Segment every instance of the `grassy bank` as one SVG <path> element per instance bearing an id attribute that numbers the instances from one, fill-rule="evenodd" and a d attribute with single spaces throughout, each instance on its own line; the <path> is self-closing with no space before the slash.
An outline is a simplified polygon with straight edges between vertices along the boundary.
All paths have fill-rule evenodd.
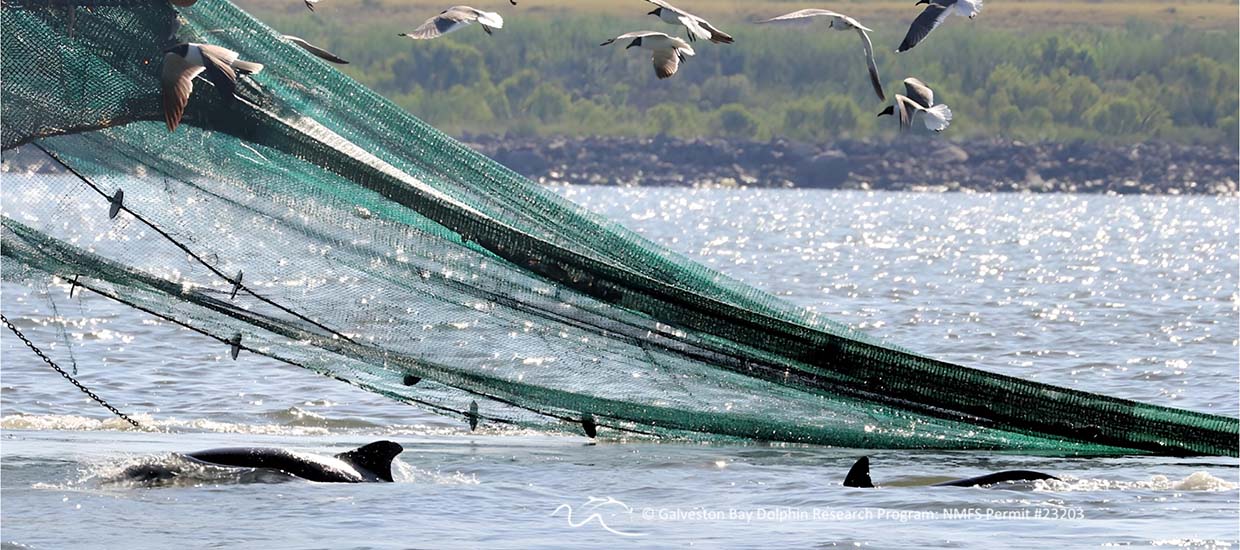
<path id="1" fill-rule="evenodd" d="M 450 132 L 583 135 L 594 134 L 771 137 L 815 140 L 891 135 L 891 119 L 874 117 L 883 106 L 869 89 L 859 41 L 853 33 L 751 25 L 747 21 L 807 6 L 799 2 L 698 2 L 695 7 L 737 38 L 736 45 L 697 44 L 697 53 L 673 80 L 657 81 L 646 57 L 621 47 L 598 48 L 600 41 L 628 30 L 676 30 L 643 13 L 650 10 L 645 2 L 523 0 L 516 8 L 498 0 L 476 6 L 504 13 L 507 26 L 492 38 L 472 28 L 435 41 L 414 43 L 397 37 L 443 7 L 420 0 L 399 3 L 370 0 L 323 0 L 312 14 L 296 1 L 244 0 L 238 3 L 280 30 L 316 41 L 352 61 L 344 71 L 417 115 Z M 1236 145 L 1237 139 L 1238 63 L 1235 3 L 995 2 L 975 22 L 953 17 L 921 46 L 899 56 L 892 51 L 919 9 L 904 0 L 833 4 L 834 9 L 854 13 L 873 29 L 878 65 L 891 94 L 904 76 L 917 76 L 935 88 L 938 100 L 950 104 L 956 116 L 948 136 L 996 136 L 1035 140 L 1167 141 Z"/>

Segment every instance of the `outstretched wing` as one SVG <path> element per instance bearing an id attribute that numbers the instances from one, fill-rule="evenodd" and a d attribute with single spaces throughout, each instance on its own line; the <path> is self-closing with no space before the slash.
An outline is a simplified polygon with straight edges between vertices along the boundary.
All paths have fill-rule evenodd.
<path id="1" fill-rule="evenodd" d="M 202 67 L 190 65 L 183 57 L 172 53 L 166 53 L 161 71 L 161 87 L 162 105 L 168 130 L 173 131 L 179 125 L 192 90 L 192 79 L 203 71 Z"/>
<path id="2" fill-rule="evenodd" d="M 928 86 L 918 79 L 910 76 L 903 81 L 905 86 L 908 98 L 925 108 L 934 106 L 934 96 L 933 92 Z"/>
<path id="3" fill-rule="evenodd" d="M 670 38 L 665 33 L 650 31 L 636 31 L 623 34 L 608 40 L 600 44 L 601 46 L 605 46 L 621 40 L 652 36 L 661 36 Z"/>
<path id="4" fill-rule="evenodd" d="M 290 35 L 283 35 L 285 39 L 295 44 L 316 56 L 327 61 L 338 64 L 347 64 L 349 62 L 326 50 L 308 42 L 298 37 Z"/>
<path id="5" fill-rule="evenodd" d="M 885 95 L 874 57 L 872 43 L 866 31 L 862 28 L 858 26 L 857 31 L 861 38 L 872 85 L 880 100 L 885 100 Z"/>
<path id="6" fill-rule="evenodd" d="M 472 23 L 477 17 L 474 13 L 455 9 L 447 10 L 440 14 L 427 20 L 413 31 L 402 35 L 412 39 L 433 39 L 460 29 Z"/>
<path id="7" fill-rule="evenodd" d="M 757 23 L 786 22 L 800 22 L 808 20 L 810 18 L 818 17 L 843 18 L 843 15 L 830 10 L 810 8 L 799 10 L 772 18 L 760 21 Z"/>
<path id="8" fill-rule="evenodd" d="M 896 51 L 903 52 L 912 48 L 925 39 L 928 34 L 940 25 L 947 18 L 949 11 L 949 6 L 936 3 L 932 3 L 914 20 L 901 44 Z"/>
<path id="9" fill-rule="evenodd" d="M 683 11 L 676 8 L 663 0 L 646 0 L 650 3 L 662 8 L 678 13 L 684 13 Z"/>

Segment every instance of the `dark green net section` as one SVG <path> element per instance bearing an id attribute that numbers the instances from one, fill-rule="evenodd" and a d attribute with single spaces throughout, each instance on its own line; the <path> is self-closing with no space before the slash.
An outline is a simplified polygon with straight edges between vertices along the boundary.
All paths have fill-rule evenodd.
<path id="1" fill-rule="evenodd" d="M 571 430 L 588 414 L 602 427 L 639 433 L 705 438 L 727 437 L 877 448 L 989 449 L 1068 454 L 1152 453 L 1237 455 L 1238 419 L 1155 406 L 1041 384 L 944 363 L 884 344 L 680 257 L 537 186 L 417 120 L 300 49 L 225 1 L 203 1 L 178 13 L 165 3 L 115 0 L 72 7 L 54 2 L 9 3 L 3 10 L 3 146 L 48 154 L 42 166 L 73 171 L 15 170 L 4 175 L 3 249 L 6 279 L 75 278 L 89 289 L 227 343 L 239 333 L 244 350 L 276 358 L 442 414 L 464 416 L 476 400 L 482 422 Z M 267 67 L 238 88 L 245 101 L 223 102 L 206 80 L 198 80 L 182 126 L 170 134 L 161 120 L 157 73 L 179 16 L 178 39 L 219 44 Z M 123 188 L 127 211 L 109 221 L 108 197 Z M 231 297 L 237 272 L 244 273 L 242 290 Z"/>

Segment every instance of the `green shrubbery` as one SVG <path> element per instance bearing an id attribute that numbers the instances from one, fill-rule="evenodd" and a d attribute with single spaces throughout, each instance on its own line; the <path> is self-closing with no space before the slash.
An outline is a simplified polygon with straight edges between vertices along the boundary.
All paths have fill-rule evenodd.
<path id="1" fill-rule="evenodd" d="M 284 30 L 320 42 L 353 62 L 342 69 L 417 115 L 450 132 L 587 135 L 591 134 L 772 137 L 819 140 L 894 134 L 892 119 L 874 117 L 884 106 L 871 91 L 857 35 L 816 29 L 781 29 L 736 23 L 725 26 L 738 40 L 731 47 L 695 42 L 696 53 L 672 80 L 656 80 L 648 56 L 615 44 L 601 49 L 597 44 L 621 31 L 644 28 L 675 32 L 652 18 L 629 21 L 590 16 L 564 18 L 510 17 L 505 28 L 492 37 L 472 28 L 439 40 L 415 42 L 397 37 L 404 22 L 348 26 L 294 12 L 266 17 Z M 917 76 L 935 88 L 936 100 L 949 104 L 955 115 L 950 136 L 1000 136 L 1023 139 L 1165 140 L 1237 145 L 1238 55 L 1235 32 L 1169 28 L 1138 21 L 1116 28 L 1044 29 L 1032 32 L 988 28 L 983 21 L 952 20 L 920 47 L 900 55 L 891 52 L 907 22 L 873 22 L 876 57 L 890 98 L 905 76 Z"/>

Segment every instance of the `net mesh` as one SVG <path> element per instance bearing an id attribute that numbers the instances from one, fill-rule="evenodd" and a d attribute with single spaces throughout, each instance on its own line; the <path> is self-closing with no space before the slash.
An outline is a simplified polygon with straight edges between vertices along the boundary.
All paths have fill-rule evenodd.
<path id="1" fill-rule="evenodd" d="M 408 403 L 468 419 L 474 401 L 481 421 L 577 431 L 587 415 L 602 427 L 648 434 L 709 438 L 728 437 L 875 448 L 991 449 L 1070 454 L 1148 453 L 1237 455 L 1240 420 L 1070 390 L 949 364 L 884 344 L 685 259 L 534 184 L 430 127 L 293 45 L 226 1 L 201 2 L 178 13 L 164 1 L 98 0 L 85 6 L 40 0 L 7 3 L 3 11 L 3 147 L 50 154 L 43 166 L 6 173 L 3 212 L 4 276 L 11 280 L 59 277 L 249 352 L 267 355 Z M 199 79 L 180 128 L 170 134 L 161 119 L 158 77 L 162 54 L 173 38 L 230 48 L 267 69 L 240 82 L 242 101 L 224 102 L 206 80 Z M 122 189 L 124 210 L 109 220 L 109 198 Z"/>

